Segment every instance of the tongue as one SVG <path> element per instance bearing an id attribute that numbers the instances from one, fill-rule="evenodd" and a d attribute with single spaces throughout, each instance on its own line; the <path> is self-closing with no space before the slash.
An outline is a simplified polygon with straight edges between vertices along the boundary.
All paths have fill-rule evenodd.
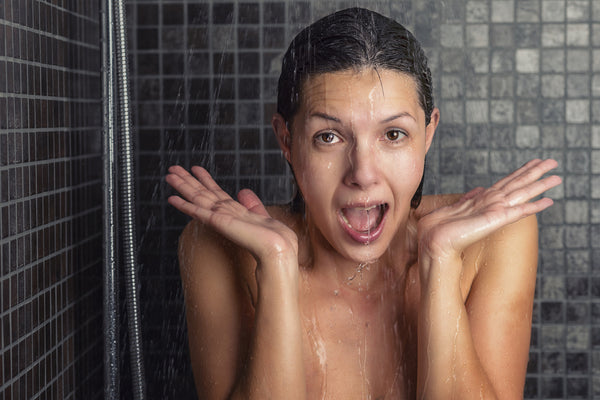
<path id="1" fill-rule="evenodd" d="M 378 225 L 380 213 L 380 207 L 375 207 L 368 210 L 352 208 L 343 209 L 343 213 L 346 219 L 352 228 L 357 231 L 362 232 L 367 232 L 374 229 Z"/>

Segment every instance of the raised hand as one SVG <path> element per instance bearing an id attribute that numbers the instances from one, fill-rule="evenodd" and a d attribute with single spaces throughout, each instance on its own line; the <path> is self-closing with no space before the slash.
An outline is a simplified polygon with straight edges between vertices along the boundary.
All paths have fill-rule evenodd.
<path id="1" fill-rule="evenodd" d="M 422 217 L 418 224 L 419 245 L 421 254 L 441 259 L 459 256 L 465 248 L 495 231 L 522 218 L 539 212 L 552 205 L 553 201 L 548 198 L 542 198 L 534 201 L 530 200 L 561 183 L 561 178 L 555 175 L 542 178 L 542 176 L 557 166 L 556 160 L 547 160 L 532 160 L 496 183 L 488 189 L 476 188 L 465 194 L 459 201 L 454 204 L 440 208 Z"/>
<path id="2" fill-rule="evenodd" d="M 258 197 L 251 190 L 245 189 L 238 193 L 238 202 L 234 200 L 218 186 L 207 171 L 203 168 L 195 166 L 191 169 L 193 176 L 183 168 L 179 166 L 171 166 L 166 177 L 166 182 L 182 195 L 169 197 L 168 202 L 183 213 L 207 225 L 228 239 L 251 252 L 258 261 L 263 262 L 286 255 L 297 260 L 298 242 L 296 234 L 289 228 L 279 221 L 271 217 Z"/>

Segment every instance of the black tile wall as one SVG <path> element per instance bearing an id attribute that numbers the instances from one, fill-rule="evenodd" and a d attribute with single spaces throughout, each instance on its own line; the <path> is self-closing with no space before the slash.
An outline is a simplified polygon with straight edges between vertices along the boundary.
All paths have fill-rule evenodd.
<path id="1" fill-rule="evenodd" d="M 100 398 L 102 394 L 102 317 L 102 245 L 101 148 L 101 112 L 99 2 L 84 0 L 67 1 L 5 0 L 0 4 L 0 245 L 1 259 L 0 282 L 0 318 L 2 322 L 0 381 L 0 399 L 51 399 Z"/>
<path id="2" fill-rule="evenodd" d="M 436 105 L 441 108 L 442 122 L 427 160 L 426 192 L 462 192 L 478 185 L 489 185 L 533 157 L 555 157 L 565 184 L 549 193 L 557 204 L 539 216 L 540 232 L 539 280 L 533 319 L 531 354 L 525 391 L 525 398 L 600 398 L 600 279 L 595 277 L 600 268 L 600 50 L 600 3 L 593 0 L 460 1 L 422 0 L 329 1 L 251 1 L 129 0 L 133 77 L 138 145 L 137 164 L 141 238 L 142 276 L 144 319 L 149 387 L 166 398 L 193 398 L 193 391 L 176 257 L 177 236 L 186 221 L 165 203 L 170 191 L 161 180 L 171 163 L 205 165 L 231 194 L 248 185 L 268 202 L 281 202 L 291 197 L 290 177 L 269 128 L 281 56 L 289 40 L 301 26 L 335 9 L 362 3 L 407 24 L 426 47 L 434 78 Z M 12 100 L 4 106 L 16 108 Z"/>

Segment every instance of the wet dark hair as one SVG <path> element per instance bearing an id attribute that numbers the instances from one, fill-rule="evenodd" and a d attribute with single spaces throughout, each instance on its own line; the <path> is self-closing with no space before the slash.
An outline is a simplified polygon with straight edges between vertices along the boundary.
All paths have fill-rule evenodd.
<path id="1" fill-rule="evenodd" d="M 278 86 L 277 111 L 289 126 L 298 109 L 301 99 L 303 86 L 309 76 L 317 74 L 368 68 L 393 70 L 407 74 L 413 77 L 417 85 L 418 96 L 420 104 L 425 113 L 426 125 L 429 124 L 433 108 L 432 81 L 425 54 L 420 44 L 410 31 L 397 22 L 378 13 L 362 8 L 349 8 L 326 16 L 302 30 L 292 41 L 284 56 Z M 411 207 L 416 208 L 420 203 L 423 185 L 423 178 L 411 202 Z"/>

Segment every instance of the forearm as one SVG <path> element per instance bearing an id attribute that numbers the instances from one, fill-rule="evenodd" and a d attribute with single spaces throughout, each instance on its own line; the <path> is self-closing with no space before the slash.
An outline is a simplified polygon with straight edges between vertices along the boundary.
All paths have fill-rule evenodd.
<path id="1" fill-rule="evenodd" d="M 259 287 L 253 334 L 249 346 L 247 359 L 230 398 L 235 399 L 276 399 L 280 398 L 293 399 L 305 399 L 305 392 L 306 388 L 302 352 L 302 343 L 300 315 L 298 303 L 298 285 L 297 278 L 290 276 L 257 276 Z"/>
<path id="2" fill-rule="evenodd" d="M 469 320 L 460 289 L 460 277 L 455 271 L 461 271 L 462 263 L 459 257 L 455 259 L 441 261 L 429 258 L 421 260 L 422 266 L 427 272 L 422 275 L 421 308 L 419 320 L 418 380 L 419 399 L 496 399 L 495 392 L 482 366 L 473 343 Z"/>

